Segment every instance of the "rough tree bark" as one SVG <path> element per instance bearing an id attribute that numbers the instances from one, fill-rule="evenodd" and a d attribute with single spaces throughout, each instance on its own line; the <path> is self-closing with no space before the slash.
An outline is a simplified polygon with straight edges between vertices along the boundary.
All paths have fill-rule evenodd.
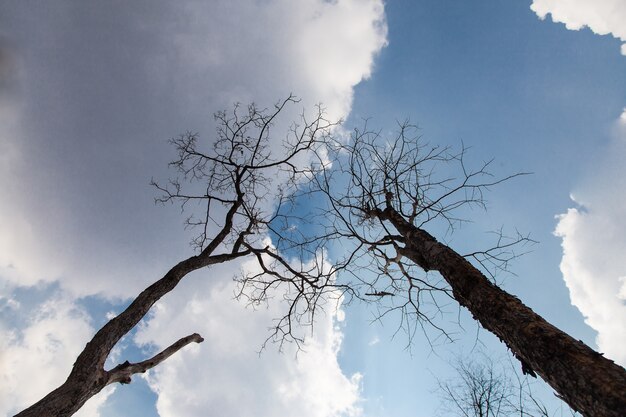
<path id="1" fill-rule="evenodd" d="M 464 256 L 437 240 L 425 230 L 425 225 L 453 230 L 468 212 L 457 213 L 464 206 L 485 208 L 484 191 L 521 173 L 495 180 L 488 170 L 490 162 L 483 162 L 477 170 L 466 167 L 464 147 L 458 152 L 424 143 L 416 132 L 417 128 L 405 122 L 396 137 L 384 137 L 378 132 L 367 129 L 355 130 L 349 141 L 341 139 L 329 144 L 333 169 L 317 175 L 302 196 L 322 194 L 328 202 L 322 217 L 329 219 L 322 240 L 340 240 L 347 254 L 340 263 L 342 269 L 347 271 L 340 280 L 355 290 L 364 289 L 357 297 L 383 304 L 381 317 L 391 311 L 401 311 L 401 327 L 410 321 L 430 325 L 447 336 L 434 320 L 441 311 L 438 297 L 451 298 L 467 309 L 483 327 L 497 336 L 521 362 L 523 372 L 533 376 L 540 375 L 572 409 L 590 417 L 618 417 L 626 415 L 626 370 L 549 323 L 514 296 L 501 289 L 467 259 L 473 258 L 493 280 L 497 271 L 507 270 L 509 261 L 518 256 L 513 248 L 530 240 L 522 235 L 507 241 L 500 231 L 498 242 L 494 248 Z M 436 270 L 439 274 L 423 273 Z"/>
<path id="2" fill-rule="evenodd" d="M 451 287 L 454 298 L 478 320 L 483 327 L 497 336 L 521 362 L 523 372 L 534 376 L 538 374 L 549 384 L 570 407 L 586 416 L 621 417 L 626 411 L 626 370 L 549 323 L 515 297 L 496 286 L 466 259 L 447 246 L 439 242 L 430 234 L 408 222 L 390 204 L 384 209 L 370 210 L 370 215 L 391 224 L 403 238 L 404 246 L 398 248 L 401 255 L 413 261 L 426 271 L 437 270 Z"/>

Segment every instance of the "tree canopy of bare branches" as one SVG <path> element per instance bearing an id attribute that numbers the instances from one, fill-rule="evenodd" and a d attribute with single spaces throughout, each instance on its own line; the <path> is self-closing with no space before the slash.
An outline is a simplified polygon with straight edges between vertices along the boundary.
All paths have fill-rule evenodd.
<path id="1" fill-rule="evenodd" d="M 462 255 L 437 239 L 426 229 L 452 231 L 465 221 L 462 210 L 469 207 L 484 207 L 486 191 L 523 173 L 496 178 L 491 173 L 489 160 L 476 168 L 468 167 L 465 147 L 457 151 L 426 144 L 409 123 L 403 123 L 395 136 L 388 137 L 367 128 L 356 130 L 349 136 L 330 136 L 325 153 L 318 155 L 318 164 L 327 168 L 310 173 L 310 181 L 296 190 L 297 198 L 318 201 L 316 214 L 309 217 L 319 222 L 313 234 L 298 233 L 290 239 L 278 240 L 279 248 L 301 245 L 308 247 L 333 247 L 343 253 L 333 260 L 333 272 L 338 274 L 337 283 L 348 297 L 378 303 L 381 317 L 393 311 L 400 311 L 401 323 L 411 338 L 419 327 L 429 326 L 448 336 L 437 320 L 442 305 L 453 300 L 468 311 L 482 327 L 496 335 L 511 351 L 521 364 L 523 373 L 544 379 L 571 408 L 587 416 L 621 416 L 626 408 L 626 370 L 552 325 L 515 297 L 499 287 L 494 279 L 498 272 L 508 269 L 510 261 L 518 256 L 531 239 L 521 234 L 508 238 L 501 233 L 493 247 Z M 290 222 L 297 221 L 288 211 L 276 215 L 283 227 L 275 233 L 288 236 Z"/>
<path id="2" fill-rule="evenodd" d="M 324 217 L 333 219 L 325 235 L 353 243 L 343 261 L 352 275 L 347 285 L 353 288 L 363 287 L 376 298 L 399 300 L 389 309 L 400 308 L 406 317 L 438 327 L 428 307 L 434 305 L 436 311 L 442 295 L 453 299 L 469 311 L 482 327 L 496 335 L 512 352 L 521 364 L 523 373 L 542 377 L 572 409 L 586 416 L 622 416 L 626 408 L 626 370 L 552 325 L 515 297 L 502 289 L 488 277 L 492 273 L 507 267 L 510 260 L 516 257 L 520 246 L 530 241 L 522 235 L 507 241 L 500 238 L 494 247 L 463 256 L 426 231 L 440 221 L 451 229 L 464 220 L 456 216 L 463 207 L 484 205 L 484 193 L 491 188 L 520 174 L 495 178 L 489 173 L 489 161 L 473 169 L 467 166 L 464 147 L 458 152 L 426 145 L 409 124 L 401 124 L 396 136 L 386 137 L 370 129 L 355 130 L 349 140 L 336 140 L 329 144 L 333 169 L 322 171 L 315 176 L 308 191 L 324 195 L 328 203 Z"/>
<path id="3" fill-rule="evenodd" d="M 251 105 L 216 114 L 217 132 L 211 148 L 190 131 L 171 141 L 178 155 L 171 165 L 179 175 L 166 183 L 152 181 L 161 195 L 156 202 L 180 204 L 188 215 L 186 225 L 197 232 L 192 242 L 197 254 L 181 261 L 136 297 L 127 309 L 104 325 L 80 353 L 66 382 L 17 416 L 70 416 L 105 386 L 114 382 L 129 383 L 132 375 L 150 369 L 190 343 L 204 340 L 197 333 L 183 338 L 152 358 L 138 363 L 125 362 L 107 371 L 103 367 L 114 345 L 143 318 L 155 302 L 168 293 L 189 273 L 212 265 L 248 257 L 256 260 L 256 268 L 240 273 L 238 295 L 253 305 L 267 301 L 278 287 L 287 310 L 274 324 L 269 340 L 302 342 L 299 325 L 313 325 L 315 314 L 330 298 L 371 302 L 378 306 L 381 316 L 397 310 L 411 339 L 419 327 L 428 326 L 448 335 L 437 321 L 442 303 L 455 302 L 468 310 L 481 326 L 498 336 L 519 360 L 524 373 L 541 376 L 569 406 L 587 416 L 619 417 L 626 408 L 626 370 L 559 330 L 493 282 L 493 277 L 513 260 L 531 239 L 520 234 L 508 239 L 501 233 L 493 247 L 462 255 L 438 240 L 426 230 L 443 224 L 450 232 L 464 221 L 462 208 L 485 206 L 484 193 L 492 187 L 521 174 L 495 178 L 489 173 L 489 161 L 473 169 L 466 164 L 466 151 L 430 146 L 421 140 L 410 123 L 401 124 L 396 136 L 386 137 L 366 127 L 347 136 L 325 117 L 321 106 L 310 120 L 303 114 L 279 141 L 273 129 L 278 117 L 297 101 L 292 95 L 268 110 Z"/>
<path id="4" fill-rule="evenodd" d="M 317 303 L 331 277 L 314 263 L 287 262 L 264 238 L 267 227 L 272 221 L 274 204 L 309 171 L 302 168 L 305 154 L 314 152 L 333 125 L 325 119 L 321 108 L 309 122 L 304 116 L 290 127 L 282 142 L 276 144 L 272 129 L 279 114 L 299 101 L 291 95 L 271 109 L 264 109 L 251 105 L 246 107 L 236 106 L 232 112 L 220 112 L 216 114 L 217 129 L 212 148 L 205 149 L 196 134 L 189 132 L 171 140 L 179 156 L 170 164 L 179 174 L 164 185 L 156 181 L 151 182 L 160 192 L 157 203 L 179 203 L 190 214 L 186 224 L 198 232 L 192 242 L 197 252 L 172 267 L 165 275 L 141 292 L 124 311 L 104 325 L 87 344 L 76 360 L 66 382 L 16 416 L 59 417 L 72 415 L 90 398 L 112 383 L 131 383 L 131 375 L 149 370 L 192 342 L 199 343 L 204 340 L 198 333 L 184 337 L 153 357 L 137 363 L 124 362 L 109 370 L 105 370 L 105 362 L 116 343 L 138 323 L 158 300 L 174 289 L 181 280 L 191 272 L 213 265 L 250 256 L 258 260 L 259 275 L 266 275 L 268 288 L 279 282 L 289 283 L 292 288 L 290 295 L 291 309 L 285 322 L 280 322 L 276 329 L 291 334 L 290 318 L 297 313 L 303 318 Z M 302 300 L 306 308 L 299 309 Z"/>

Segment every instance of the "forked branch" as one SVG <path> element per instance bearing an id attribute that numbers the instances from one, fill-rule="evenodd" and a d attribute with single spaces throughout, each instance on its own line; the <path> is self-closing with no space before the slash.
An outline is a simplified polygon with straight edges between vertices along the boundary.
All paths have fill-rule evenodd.
<path id="1" fill-rule="evenodd" d="M 197 134 L 188 132 L 171 140 L 178 157 L 170 164 L 180 175 L 163 183 L 154 180 L 150 183 L 161 193 L 155 202 L 180 204 L 182 210 L 190 212 L 186 225 L 200 231 L 191 242 L 198 252 L 174 266 L 161 278 L 142 291 L 123 312 L 105 324 L 94 336 L 79 355 L 66 381 L 37 403 L 18 414 L 19 417 L 63 417 L 72 415 L 90 398 L 99 392 L 107 385 L 115 382 L 128 383 L 132 374 L 148 371 L 191 342 L 200 343 L 203 339 L 197 334 L 185 337 L 151 358 L 138 363 L 124 362 L 107 372 L 103 367 L 113 347 L 140 322 L 154 304 L 174 289 L 183 278 L 194 271 L 220 263 L 235 261 L 247 256 L 258 256 L 264 275 L 276 277 L 273 266 L 280 267 L 279 277 L 308 286 L 317 279 L 314 275 L 322 270 L 295 268 L 277 252 L 270 252 L 264 244 L 273 215 L 273 201 L 280 199 L 313 171 L 320 168 L 305 164 L 308 153 L 314 153 L 335 124 L 325 120 L 323 108 L 319 107 L 311 119 L 302 116 L 301 123 L 288 126 L 282 144 L 278 145 L 272 131 L 279 116 L 289 106 L 299 102 L 294 96 L 289 96 L 270 110 L 251 105 L 244 109 L 237 105 L 232 112 L 216 112 L 216 137 L 212 147 L 205 149 Z M 310 306 L 316 306 L 320 288 L 312 286 L 313 292 L 303 292 Z M 291 327 L 284 333 L 287 338 L 293 336 Z M 261 262 L 267 255 L 271 259 L 270 263 Z"/>

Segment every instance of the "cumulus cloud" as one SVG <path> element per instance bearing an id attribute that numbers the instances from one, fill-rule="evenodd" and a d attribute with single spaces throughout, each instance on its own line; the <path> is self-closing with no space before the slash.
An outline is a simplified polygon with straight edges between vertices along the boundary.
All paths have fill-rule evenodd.
<path id="1" fill-rule="evenodd" d="M 562 239 L 563 255 L 560 267 L 570 293 L 571 301 L 585 317 L 586 323 L 598 332 L 597 340 L 598 348 L 622 365 L 626 365 L 626 352 L 623 348 L 626 344 L 626 303 L 624 283 L 626 272 L 626 262 L 623 254 L 626 249 L 626 224 L 624 220 L 626 213 L 626 170 L 623 163 L 626 158 L 626 108 L 614 125 L 614 141 L 594 165 L 594 173 L 589 173 L 572 197 L 575 207 L 558 216 L 558 224 L 554 233 Z M 543 20 L 550 14 L 553 21 L 563 23 L 570 30 L 579 30 L 586 27 L 598 35 L 611 35 L 624 42 L 620 51 L 626 56 L 626 2 L 619 0 L 534 0 L 530 8 Z"/>
<path id="2" fill-rule="evenodd" d="M 173 155 L 165 140 L 187 130 L 198 131 L 205 141 L 213 134 L 212 112 L 253 100 L 265 107 L 293 92 L 303 99 L 294 114 L 323 102 L 330 119 L 345 118 L 350 111 L 354 86 L 372 74 L 376 54 L 387 44 L 383 0 L 274 0 L 259 2 L 224 0 L 213 1 L 185 0 L 178 2 L 139 0 L 116 5 L 61 1 L 53 7 L 30 7 L 22 3 L 0 3 L 0 26 L 11 48 L 11 66 L 1 62 L 0 77 L 15 80 L 13 90 L 0 89 L 0 231 L 0 286 L 27 286 L 54 281 L 69 298 L 99 293 L 110 298 L 130 298 L 190 252 L 178 209 L 170 210 L 152 206 L 154 192 L 147 185 L 151 177 L 166 178 L 170 174 L 163 170 Z M 336 363 L 341 333 L 332 314 L 319 322 L 316 333 L 296 362 L 292 353 L 255 355 L 275 310 L 252 313 L 233 302 L 229 281 L 236 267 L 219 270 L 221 280 L 189 280 L 199 287 L 177 291 L 163 302 L 137 340 L 164 346 L 179 337 L 179 330 L 201 331 L 208 340 L 200 346 L 191 346 L 168 360 L 150 379 L 158 394 L 161 415 L 175 415 L 174 407 L 206 415 L 207 405 L 241 410 L 240 414 L 324 416 L 358 414 L 358 376 L 346 377 Z M 22 329 L 3 324 L 0 406 L 15 409 L 38 398 L 64 379 L 76 355 L 93 330 L 84 314 L 65 299 L 56 298 L 45 304 L 48 312 Z M 106 392 L 86 404 L 90 415 L 108 397 Z M 235 391 L 255 399 L 247 405 L 234 395 Z M 36 383 L 27 377 L 44 368 Z"/>
<path id="3" fill-rule="evenodd" d="M 321 102 L 332 120 L 346 117 L 351 108 L 353 87 L 372 73 L 375 56 L 387 42 L 384 9 L 382 0 L 299 1 L 277 0 L 258 2 L 223 0 L 210 2 L 187 0 L 178 3 L 141 1 L 114 7 L 107 4 L 92 5 L 62 1 L 53 9 L 3 5 L 0 12 L 7 37 L 22 49 L 13 48 L 20 65 L 13 66 L 19 86 L 11 103 L 15 113 L 11 124 L 0 127 L 3 149 L 2 162 L 10 165 L 10 174 L 0 177 L 4 198 L 0 210 L 0 272 L 9 280 L 23 284 L 59 280 L 64 287 L 80 296 L 100 292 L 110 296 L 129 297 L 158 276 L 166 266 L 188 252 L 179 214 L 153 208 L 149 179 L 167 177 L 163 170 L 172 153 L 165 140 L 187 130 L 197 131 L 208 141 L 213 131 L 211 112 L 231 107 L 236 100 L 245 103 L 253 100 L 266 107 L 292 92 L 304 99 L 294 115 Z M 118 285 L 122 275 L 126 285 Z"/>
<path id="4" fill-rule="evenodd" d="M 294 345 L 286 345 L 283 352 L 279 353 L 276 346 L 270 345 L 260 356 L 257 352 L 268 335 L 268 328 L 274 319 L 281 315 L 280 294 L 268 305 L 255 311 L 245 308 L 233 299 L 233 283 L 223 277 L 231 271 L 225 266 L 197 275 L 192 283 L 187 283 L 174 294 L 158 304 L 146 325 L 141 328 L 136 337 L 138 343 L 159 348 L 164 347 L 180 336 L 197 331 L 206 339 L 203 343 L 186 348 L 151 372 L 148 377 L 149 383 L 158 394 L 157 408 L 161 417 L 186 416 L 251 416 L 260 415 L 271 416 L 294 415 L 308 417 L 361 416 L 359 403 L 360 375 L 345 376 L 336 360 L 341 345 L 342 333 L 339 327 L 337 311 L 329 308 L 327 314 L 319 316 L 313 333 L 297 356 Z"/>
<path id="5" fill-rule="evenodd" d="M 68 374 L 77 355 L 91 336 L 93 332 L 88 315 L 62 294 L 57 293 L 33 312 L 18 311 L 14 313 L 28 314 L 30 318 L 26 327 L 20 329 L 0 323 L 0 415 L 11 415 L 25 407 L 30 405 L 61 384 Z M 86 404 L 80 415 L 85 416 L 98 416 L 98 408 L 112 391 L 113 386 Z M 16 310 L 23 308 L 14 300 L 8 298 L 7 307 Z"/>
<path id="6" fill-rule="evenodd" d="M 623 163 L 626 158 L 626 122 L 621 118 L 616 125 L 617 136 L 604 156 L 597 161 L 593 174 L 590 174 L 572 199 L 578 204 L 558 217 L 558 223 L 555 234 L 562 238 L 563 256 L 560 266 L 573 303 L 585 317 L 586 323 L 598 332 L 597 339 L 598 349 L 622 365 L 626 366 L 626 282 L 626 221 L 626 169 Z"/>
<path id="7" fill-rule="evenodd" d="M 587 27 L 595 33 L 601 35 L 605 35 L 610 34 L 616 38 L 624 42 L 621 48 L 621 53 L 626 56 L 626 3 L 622 0 L 596 0 L 592 1 L 584 0 L 534 0 L 530 7 L 541 19 L 545 19 L 548 14 L 550 14 L 554 22 L 564 23 L 567 29 L 572 30 L 578 30 Z"/>

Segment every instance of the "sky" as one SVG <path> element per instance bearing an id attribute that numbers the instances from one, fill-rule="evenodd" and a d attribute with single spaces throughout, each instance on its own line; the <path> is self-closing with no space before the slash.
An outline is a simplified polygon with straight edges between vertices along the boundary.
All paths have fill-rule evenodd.
<path id="1" fill-rule="evenodd" d="M 331 119 L 343 119 L 348 130 L 367 119 L 384 132 L 392 132 L 398 120 L 411 119 L 429 143 L 470 147 L 470 162 L 494 159 L 495 174 L 525 171 L 534 173 L 494 189 L 488 196 L 488 213 L 472 213 L 472 222 L 447 240 L 459 253 L 489 244 L 489 230 L 520 230 L 540 242 L 511 267 L 515 274 L 505 278 L 505 287 L 552 323 L 626 366 L 626 198 L 626 5 L 622 0 L 454 1 L 349 0 L 179 1 L 102 2 L 11 0 L 0 3 L 0 331 L 0 415 L 12 415 L 64 381 L 78 352 L 103 323 L 176 262 L 193 253 L 177 207 L 155 206 L 150 180 L 168 178 L 167 162 L 175 155 L 166 140 L 190 129 L 209 142 L 214 128 L 212 114 L 237 102 L 269 106 L 292 92 L 302 98 L 300 111 L 323 102 Z M 393 318 L 382 324 L 372 323 L 373 311 L 353 304 L 320 318 L 302 353 L 270 347 L 258 354 L 273 318 L 281 313 L 276 303 L 255 311 L 234 300 L 232 276 L 249 263 L 218 266 L 192 274 L 155 306 L 147 318 L 115 348 L 109 364 L 137 360 L 187 334 L 199 332 L 207 341 L 188 347 L 130 385 L 111 387 L 88 402 L 80 415 L 110 417 L 139 413 L 144 416 L 295 415 L 306 417 L 359 416 L 435 416 L 438 412 L 437 379 L 451 376 L 451 359 L 480 349 L 505 358 L 507 349 L 460 312 L 459 325 L 448 323 L 457 341 L 431 345 L 418 335 L 409 349 Z"/>

